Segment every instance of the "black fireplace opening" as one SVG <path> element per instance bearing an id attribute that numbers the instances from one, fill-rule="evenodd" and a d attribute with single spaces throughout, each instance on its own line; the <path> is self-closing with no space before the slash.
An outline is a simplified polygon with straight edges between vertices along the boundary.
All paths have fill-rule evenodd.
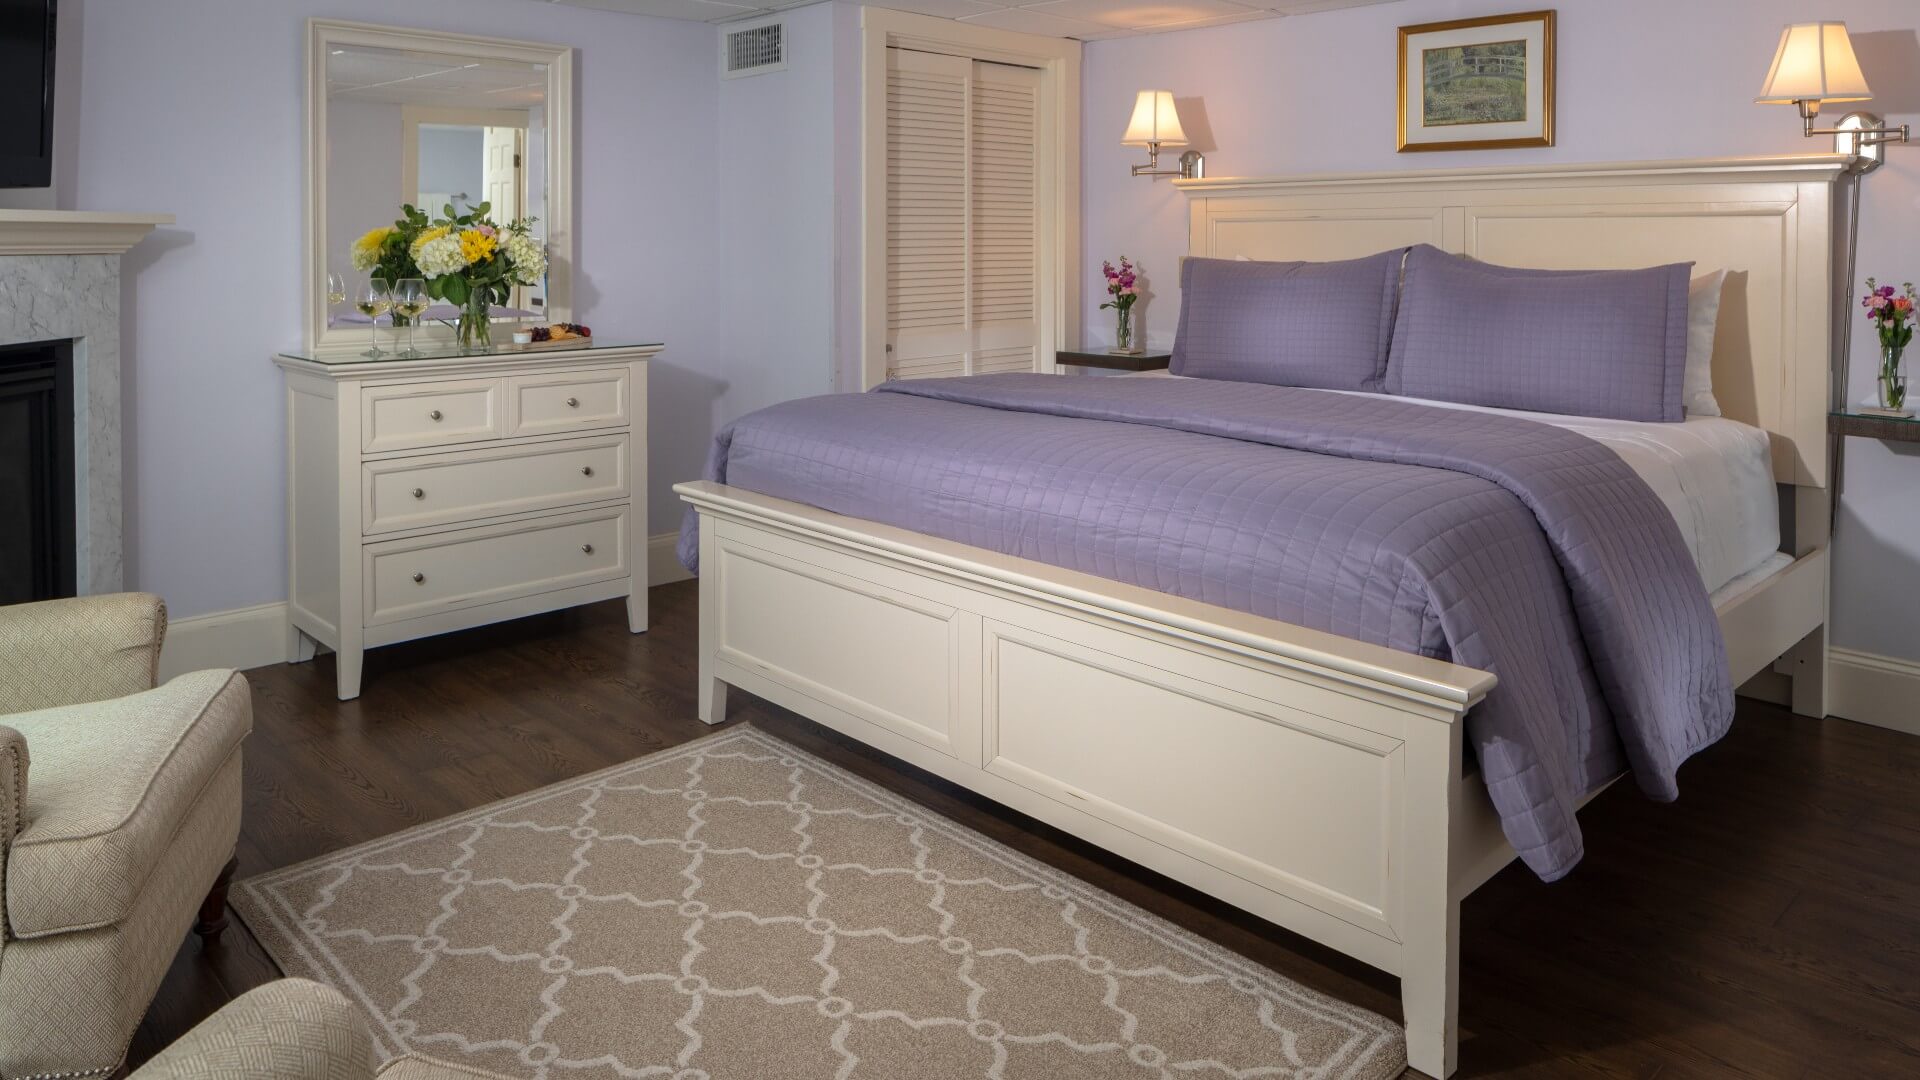
<path id="1" fill-rule="evenodd" d="M 75 480 L 74 381 L 71 340 L 0 346 L 0 605 L 77 595 Z"/>

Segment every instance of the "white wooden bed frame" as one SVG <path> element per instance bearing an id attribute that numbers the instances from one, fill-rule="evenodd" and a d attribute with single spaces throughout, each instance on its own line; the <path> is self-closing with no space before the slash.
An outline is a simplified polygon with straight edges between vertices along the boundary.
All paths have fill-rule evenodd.
<path id="1" fill-rule="evenodd" d="M 1515 856 L 1463 751 L 1463 714 L 1495 686 L 1489 674 L 712 483 L 684 483 L 675 489 L 701 513 L 699 713 L 710 724 L 724 717 L 726 688 L 736 686 L 1400 977 L 1411 1065 L 1438 1078 L 1455 1071 L 1460 901 Z M 1828 409 L 1834 308 L 1834 193 L 1848 160 L 1820 156 L 1179 182 L 1191 201 L 1190 253 L 1216 257 L 1335 259 L 1421 241 L 1500 263 L 1540 267 L 1643 266 L 1687 259 L 1731 273 L 1715 353 L 1715 391 L 1728 415 L 1772 432 L 1794 562 L 1719 610 L 1737 681 L 1773 666 L 1792 677 L 1795 711 L 1823 715 L 1828 531 Z"/>

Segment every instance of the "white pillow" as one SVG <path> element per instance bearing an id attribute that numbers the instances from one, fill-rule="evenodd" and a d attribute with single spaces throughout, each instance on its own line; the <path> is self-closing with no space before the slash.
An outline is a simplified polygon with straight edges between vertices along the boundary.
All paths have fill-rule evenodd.
<path id="1" fill-rule="evenodd" d="M 1716 417 L 1723 415 L 1712 392 L 1711 360 L 1726 271 L 1720 270 L 1694 279 L 1690 282 L 1688 305 L 1688 334 L 1683 386 L 1683 401 L 1686 415 Z"/>

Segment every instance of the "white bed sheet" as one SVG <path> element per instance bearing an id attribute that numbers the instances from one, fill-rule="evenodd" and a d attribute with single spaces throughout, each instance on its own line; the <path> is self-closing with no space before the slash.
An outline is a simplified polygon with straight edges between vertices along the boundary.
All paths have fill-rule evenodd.
<path id="1" fill-rule="evenodd" d="M 1766 431 L 1723 417 L 1690 417 L 1680 423 L 1639 422 L 1509 410 L 1405 397 L 1406 401 L 1439 407 L 1516 416 L 1572 430 L 1609 446 L 1646 482 L 1673 514 L 1708 591 L 1713 593 L 1761 565 L 1778 552 L 1780 541 L 1778 495 L 1772 473 L 1770 441 Z M 1178 378 L 1162 370 L 1123 377 Z"/>

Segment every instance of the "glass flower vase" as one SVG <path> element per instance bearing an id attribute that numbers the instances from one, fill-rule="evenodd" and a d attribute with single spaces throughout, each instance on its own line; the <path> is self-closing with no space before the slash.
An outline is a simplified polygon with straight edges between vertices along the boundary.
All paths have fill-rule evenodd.
<path id="1" fill-rule="evenodd" d="M 1892 411 L 1901 411 L 1905 409 L 1906 393 L 1906 378 L 1903 368 L 1903 346 L 1883 344 L 1881 363 L 1878 374 L 1878 402 L 1881 408 Z"/>
<path id="2" fill-rule="evenodd" d="M 463 307 L 456 323 L 456 334 L 460 348 L 464 351 L 481 351 L 491 347 L 490 307 L 485 289 L 473 289 Z"/>
<path id="3" fill-rule="evenodd" d="M 1133 352 L 1133 325 L 1130 307 L 1116 307 L 1116 321 L 1115 344 L 1111 352 L 1124 354 Z"/>

